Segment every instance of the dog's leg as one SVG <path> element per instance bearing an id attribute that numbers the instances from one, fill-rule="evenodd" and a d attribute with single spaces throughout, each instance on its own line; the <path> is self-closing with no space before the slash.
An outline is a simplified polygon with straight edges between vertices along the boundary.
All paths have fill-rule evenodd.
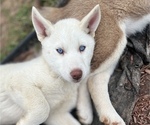
<path id="1" fill-rule="evenodd" d="M 124 49 L 126 45 L 127 41 L 125 33 L 125 27 L 124 23 L 120 23 L 120 25 L 119 26 L 121 31 L 120 34 L 116 34 L 116 35 L 120 35 L 120 37 L 118 37 L 118 43 L 116 47 L 110 57 L 105 60 L 100 66 L 100 67 L 95 70 L 93 74 L 89 79 L 88 83 L 88 87 L 92 98 L 95 105 L 95 107 L 98 113 L 100 121 L 103 122 L 108 125 L 125 125 L 124 121 L 122 119 L 115 110 L 111 103 L 109 96 L 108 89 L 108 84 L 110 77 L 114 70 Z"/>
<path id="2" fill-rule="evenodd" d="M 106 71 L 102 73 L 99 73 L 99 74 L 91 78 L 90 77 L 89 84 L 89 89 L 97 111 L 101 122 L 103 122 L 108 125 L 125 125 L 124 121 L 122 119 L 117 113 L 112 105 L 110 101 L 108 90 L 108 85 L 109 79 L 111 74 L 110 74 L 109 70 Z"/>
<path id="3" fill-rule="evenodd" d="M 57 111 L 56 112 L 58 113 L 53 113 L 47 120 L 45 123 L 47 124 L 45 125 L 81 125 L 71 114 L 67 112 L 68 113 L 64 113 Z"/>
<path id="4" fill-rule="evenodd" d="M 80 122 L 82 122 L 84 124 L 91 124 L 93 119 L 93 115 L 91 103 L 90 97 L 87 86 L 87 79 L 85 79 L 81 84 L 79 88 L 79 92 L 77 106 L 77 114 L 79 118 Z"/>
<path id="5" fill-rule="evenodd" d="M 44 122 L 47 118 L 49 114 L 50 109 L 48 104 L 45 98 L 42 93 L 37 87 L 33 87 L 29 86 L 30 87 L 25 86 L 22 90 L 22 91 L 19 92 L 19 95 L 22 96 L 23 104 L 23 108 L 25 109 L 26 113 L 17 123 L 16 125 L 38 125 Z"/>

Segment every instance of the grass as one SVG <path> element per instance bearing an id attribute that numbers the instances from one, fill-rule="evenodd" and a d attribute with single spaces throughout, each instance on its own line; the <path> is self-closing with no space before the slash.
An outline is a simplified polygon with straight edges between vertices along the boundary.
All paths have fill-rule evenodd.
<path id="1" fill-rule="evenodd" d="M 31 8 L 34 2 L 33 0 L 31 0 L 31 1 L 20 6 L 18 10 L 15 14 L 16 15 L 10 16 L 9 14 L 11 10 L 12 9 L 6 8 L 8 9 L 4 9 L 0 12 L 6 17 L 8 21 L 12 21 L 7 23 L 9 23 L 9 28 L 7 41 L 2 41 L 8 44 L 3 48 L 1 47 L 0 57 L 0 61 L 1 61 L 16 47 L 21 40 L 22 40 L 33 30 L 33 26 L 31 20 Z M 59 1 L 57 0 L 40 0 L 42 1 L 44 6 L 53 6 Z M 0 0 L 1 4 L 3 1 L 4 0 Z"/>
<path id="2" fill-rule="evenodd" d="M 4 59 L 18 44 L 21 40 L 25 38 L 26 35 L 30 33 L 33 29 L 32 23 L 30 19 L 31 11 L 31 9 L 32 3 L 28 3 L 30 4 L 25 4 L 21 6 L 18 10 L 15 15 L 11 16 L 9 15 L 10 11 L 10 9 L 3 9 L 2 11 L 3 15 L 7 18 L 8 22 L 8 24 L 7 24 L 9 29 L 8 32 L 8 36 L 9 36 L 5 42 L 6 44 L 5 48 L 1 48 L 0 59 L 0 61 Z M 12 22 L 9 22 L 10 21 Z"/>

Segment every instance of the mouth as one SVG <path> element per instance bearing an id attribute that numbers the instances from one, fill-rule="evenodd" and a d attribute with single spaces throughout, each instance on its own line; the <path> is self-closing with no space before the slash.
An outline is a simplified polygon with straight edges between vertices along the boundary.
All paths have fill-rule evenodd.
<path id="1" fill-rule="evenodd" d="M 82 79 L 76 80 L 73 79 L 73 81 L 72 79 L 73 83 L 80 83 Z"/>

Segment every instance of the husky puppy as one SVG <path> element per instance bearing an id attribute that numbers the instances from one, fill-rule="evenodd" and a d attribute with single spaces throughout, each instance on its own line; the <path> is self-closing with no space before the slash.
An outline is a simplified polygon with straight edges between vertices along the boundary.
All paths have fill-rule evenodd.
<path id="1" fill-rule="evenodd" d="M 88 94 L 85 80 L 86 81 L 88 76 L 90 72 L 90 65 L 93 54 L 94 47 L 95 43 L 93 35 L 98 27 L 100 20 L 100 11 L 99 6 L 96 6 L 80 21 L 72 18 L 61 20 L 54 24 L 53 24 L 40 15 L 40 13 L 33 6 L 32 11 L 32 21 L 38 38 L 42 45 L 42 55 L 39 57 L 30 61 L 25 62 L 21 63 L 1 65 L 0 68 L 1 75 L 0 76 L 0 125 L 16 124 L 17 125 L 38 125 L 42 123 L 46 123 L 48 125 L 81 125 L 70 113 L 71 109 L 75 107 L 78 100 L 78 96 L 83 93 Z M 78 93 L 78 89 L 82 89 L 82 93 Z"/>
<path id="2" fill-rule="evenodd" d="M 109 97 L 108 90 L 108 85 L 109 79 L 114 70 L 115 67 L 126 45 L 127 41 L 126 37 L 138 31 L 142 31 L 146 24 L 150 23 L 150 0 L 85 0 L 69 0 L 69 3 L 65 7 L 59 8 L 43 8 L 43 12 L 45 13 L 45 17 L 53 22 L 57 20 L 62 19 L 68 17 L 73 17 L 79 19 L 88 12 L 91 8 L 97 4 L 101 5 L 100 6 L 101 14 L 101 22 L 96 32 L 95 38 L 96 42 L 93 58 L 91 64 L 92 73 L 90 79 L 89 77 L 88 85 L 91 96 L 96 108 L 100 121 L 108 125 L 124 125 L 125 123 L 115 110 L 112 105 Z M 91 112 L 88 112 L 89 107 L 83 105 L 79 108 L 82 109 L 82 114 L 88 114 L 84 116 L 84 122 L 88 121 Z M 83 103 L 87 101 L 83 101 Z"/>

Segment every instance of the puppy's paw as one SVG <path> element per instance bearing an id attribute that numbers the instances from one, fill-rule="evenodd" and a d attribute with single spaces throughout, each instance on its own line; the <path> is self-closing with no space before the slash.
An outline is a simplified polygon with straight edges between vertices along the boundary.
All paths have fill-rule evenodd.
<path id="1" fill-rule="evenodd" d="M 18 121 L 16 125 L 25 125 L 26 124 L 23 119 L 22 119 Z"/>
<path id="2" fill-rule="evenodd" d="M 104 112 L 106 113 L 102 113 L 100 117 L 100 121 L 102 122 L 106 125 L 126 125 L 122 118 L 115 112 L 112 113 L 108 112 Z"/>
<path id="3" fill-rule="evenodd" d="M 85 110 L 81 109 L 83 110 L 78 110 L 77 113 L 79 120 L 79 121 L 85 125 L 90 125 L 92 123 L 93 119 L 93 114 L 91 110 Z"/>

